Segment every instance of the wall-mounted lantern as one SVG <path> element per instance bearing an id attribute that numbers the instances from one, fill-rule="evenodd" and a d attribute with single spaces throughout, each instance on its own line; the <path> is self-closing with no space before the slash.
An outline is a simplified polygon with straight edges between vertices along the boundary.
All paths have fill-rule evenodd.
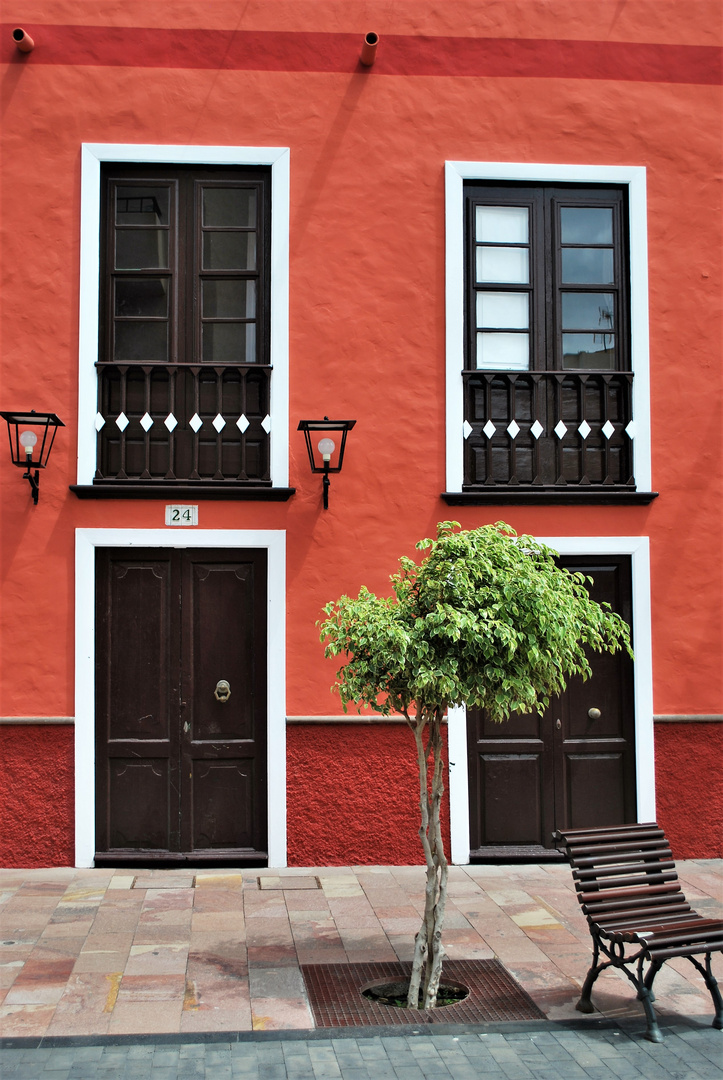
<path id="1" fill-rule="evenodd" d="M 347 435 L 356 424 L 356 420 L 336 421 L 324 416 L 324 420 L 303 420 L 299 422 L 298 429 L 304 432 L 312 473 L 323 473 L 323 501 L 324 509 L 328 509 L 328 490 L 330 485 L 329 474 L 341 472 Z"/>
<path id="2" fill-rule="evenodd" d="M 23 478 L 29 481 L 31 488 L 34 504 L 38 504 L 39 482 L 39 469 L 46 467 L 58 427 L 66 425 L 53 413 L 40 413 L 32 410 L 28 412 L 0 412 L 0 415 L 7 423 L 13 465 L 24 468 Z"/>

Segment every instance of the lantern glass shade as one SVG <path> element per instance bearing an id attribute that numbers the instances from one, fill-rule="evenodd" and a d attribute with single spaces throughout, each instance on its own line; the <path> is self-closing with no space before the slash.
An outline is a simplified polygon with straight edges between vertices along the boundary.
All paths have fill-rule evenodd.
<path id="1" fill-rule="evenodd" d="M 13 412 L 1 411 L 0 416 L 7 422 L 12 461 L 18 467 L 39 469 L 46 467 L 58 427 L 66 425 L 53 413 L 40 413 L 32 410 L 28 412 Z"/>
<path id="2" fill-rule="evenodd" d="M 356 421 L 335 421 L 326 419 L 317 421 L 311 420 L 300 420 L 297 430 L 304 431 L 307 450 L 312 471 L 316 473 L 337 473 L 341 471 L 347 435 L 348 431 L 355 426 Z"/>

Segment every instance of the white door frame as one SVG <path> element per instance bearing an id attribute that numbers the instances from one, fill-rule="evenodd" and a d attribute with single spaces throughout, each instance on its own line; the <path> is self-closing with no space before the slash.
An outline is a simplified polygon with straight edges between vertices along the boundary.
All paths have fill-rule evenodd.
<path id="1" fill-rule="evenodd" d="M 266 549 L 268 560 L 267 598 L 267 688 L 268 832 L 269 866 L 282 867 L 286 865 L 286 808 L 285 589 L 286 535 L 284 530 L 199 530 L 80 528 L 76 530 L 75 625 L 75 864 L 79 867 L 93 867 L 96 847 L 95 842 L 95 609 L 96 585 L 95 548 L 225 548 Z"/>
<path id="2" fill-rule="evenodd" d="M 637 820 L 643 822 L 655 820 L 655 782 L 653 728 L 652 642 L 651 629 L 649 540 L 647 536 L 577 536 L 561 537 L 536 538 L 562 555 L 631 555 L 633 626 L 635 731 Z M 449 711 L 449 772 L 451 851 L 452 862 L 459 864 L 470 863 L 469 799 L 467 753 L 466 708 L 460 707 Z"/>

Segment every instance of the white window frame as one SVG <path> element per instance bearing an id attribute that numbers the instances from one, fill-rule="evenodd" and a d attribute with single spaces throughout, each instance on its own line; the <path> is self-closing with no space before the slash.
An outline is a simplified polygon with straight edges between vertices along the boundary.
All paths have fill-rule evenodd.
<path id="1" fill-rule="evenodd" d="M 633 443 L 633 473 L 638 491 L 651 491 L 651 477 L 647 228 L 646 169 L 641 166 L 609 166 L 453 161 L 446 161 L 445 169 L 446 235 L 446 491 L 461 492 L 463 483 L 463 439 L 464 405 L 462 371 L 464 367 L 464 269 L 465 255 L 464 180 L 541 183 L 588 183 L 625 185 L 628 189 L 630 228 L 629 234 L 631 330 L 631 368 L 633 372 L 633 417 L 635 428 Z"/>
<path id="2" fill-rule="evenodd" d="M 93 867 L 96 848 L 95 824 L 95 674 L 96 548 L 184 548 L 265 549 L 267 553 L 267 754 L 268 857 L 270 867 L 286 867 L 286 795 L 285 596 L 286 536 L 285 530 L 208 530 L 80 528 L 76 530 L 75 601 L 75 860 L 78 867 Z"/>
<path id="3" fill-rule="evenodd" d="M 79 309 L 79 393 L 77 485 L 91 485 L 96 471 L 97 435 L 95 424 L 98 397 L 96 364 L 99 347 L 100 221 L 101 201 L 100 180 L 101 164 L 108 162 L 181 165 L 262 165 L 271 167 L 270 312 L 270 362 L 273 368 L 271 387 L 270 473 L 273 487 L 288 487 L 289 424 L 288 379 L 289 216 L 290 194 L 290 152 L 288 148 L 259 147 L 110 144 L 82 144 L 81 168 L 80 304 Z"/>
<path id="4" fill-rule="evenodd" d="M 654 821 L 656 817 L 653 711 L 652 634 L 650 594 L 650 565 L 649 538 L 645 536 L 545 536 L 536 538 L 562 555 L 602 556 L 609 555 L 631 555 L 633 639 L 632 643 L 635 659 L 633 671 L 634 687 L 637 821 L 641 822 Z M 466 709 L 462 707 L 449 710 L 449 770 L 451 857 L 453 864 L 468 864 L 470 856 L 469 803 Z"/>

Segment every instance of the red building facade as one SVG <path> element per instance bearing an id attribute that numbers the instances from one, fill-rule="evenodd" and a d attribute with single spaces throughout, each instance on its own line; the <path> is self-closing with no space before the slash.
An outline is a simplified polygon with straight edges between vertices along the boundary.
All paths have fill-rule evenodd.
<path id="1" fill-rule="evenodd" d="M 413 741 L 402 724 L 342 713 L 314 626 L 326 601 L 364 586 L 385 593 L 398 558 L 450 517 L 468 528 L 499 520 L 547 541 L 632 623 L 636 662 L 600 661 L 590 683 L 572 686 L 543 719 L 521 718 L 496 729 L 460 708 L 449 715 L 449 829 L 453 860 L 547 856 L 553 827 L 659 818 L 681 858 L 721 855 L 721 421 L 720 12 L 714 3 L 575 3 L 438 4 L 256 3 L 107 5 L 36 0 L 6 7 L 0 37 L 3 68 L 1 409 L 56 413 L 62 420 L 36 504 L 7 451 L 2 459 L 2 717 L 3 865 L 18 866 L 219 860 L 275 866 L 418 861 Z M 325 511 L 320 478 L 310 472 L 300 419 L 356 419 Z M 365 34 L 379 43 L 360 63 Z"/>

